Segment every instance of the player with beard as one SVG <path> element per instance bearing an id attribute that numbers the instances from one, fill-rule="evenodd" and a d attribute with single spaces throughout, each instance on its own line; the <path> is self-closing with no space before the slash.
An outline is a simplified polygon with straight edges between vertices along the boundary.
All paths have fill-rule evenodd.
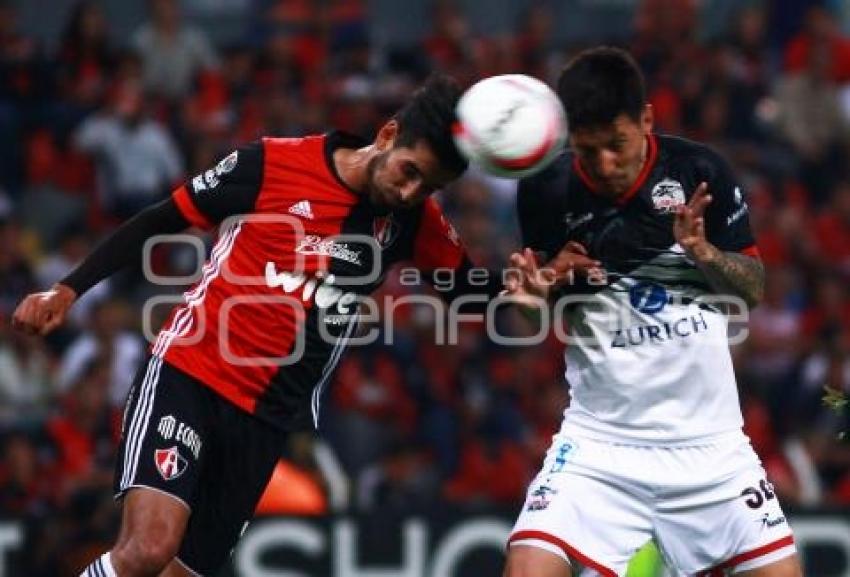
<path id="1" fill-rule="evenodd" d="M 738 575 L 750 577 L 799 577 L 802 573 L 790 528 L 762 466 L 744 433 L 727 332 L 727 305 L 755 306 L 763 295 L 764 271 L 749 225 L 745 193 L 725 160 L 705 145 L 653 132 L 652 107 L 647 104 L 643 78 L 632 57 L 622 50 L 603 47 L 580 53 L 561 73 L 557 90 L 568 118 L 570 149 L 542 172 L 520 182 L 517 202 L 525 250 L 512 256 L 512 263 L 524 273 L 508 280 L 508 292 L 518 298 L 544 297 L 563 302 L 570 340 L 565 355 L 570 398 L 561 427 L 534 481 L 510 538 L 505 577 L 624 576 L 630 556 L 652 538 L 676 575 Z M 563 286 L 544 282 L 536 261 L 555 257 L 564 267 L 571 258 L 599 260 L 601 270 L 577 276 Z"/>
<path id="2" fill-rule="evenodd" d="M 486 286 L 471 286 L 467 272 L 472 266 L 456 234 L 430 195 L 461 175 L 467 166 L 450 137 L 460 88 L 448 77 L 434 76 L 379 130 L 373 143 L 341 132 L 298 138 L 270 138 L 242 147 L 175 190 L 169 199 L 143 211 L 124 224 L 67 277 L 48 291 L 27 296 L 13 315 L 16 327 L 44 335 L 61 324 L 73 302 L 95 283 L 137 260 L 147 239 L 191 227 L 218 228 L 218 236 L 201 278 L 172 311 L 138 374 L 128 398 L 116 470 L 115 495 L 123 500 L 123 519 L 116 545 L 82 572 L 85 577 L 111 577 L 212 575 L 224 564 L 264 489 L 290 432 L 318 425 L 321 396 L 357 323 L 358 301 L 376 289 L 391 264 L 407 259 L 426 275 L 453 270 L 455 283 L 447 298 L 463 294 L 496 294 L 501 280 L 491 278 Z"/>

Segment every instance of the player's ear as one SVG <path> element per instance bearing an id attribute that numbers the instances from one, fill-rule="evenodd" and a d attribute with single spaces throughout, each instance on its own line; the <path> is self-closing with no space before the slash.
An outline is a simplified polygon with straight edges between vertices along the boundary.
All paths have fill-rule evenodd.
<path id="1" fill-rule="evenodd" d="M 376 147 L 381 151 L 389 150 L 393 145 L 398 133 L 398 123 L 394 118 L 381 126 L 376 136 L 375 143 Z"/>
<path id="2" fill-rule="evenodd" d="M 654 125 L 654 110 L 651 104 L 649 103 L 644 105 L 644 108 L 641 114 L 641 127 L 644 133 L 648 135 L 652 133 Z"/>

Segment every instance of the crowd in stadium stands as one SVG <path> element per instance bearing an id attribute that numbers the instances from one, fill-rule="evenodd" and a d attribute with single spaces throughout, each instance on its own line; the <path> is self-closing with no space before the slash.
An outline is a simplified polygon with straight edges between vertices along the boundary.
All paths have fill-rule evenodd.
<path id="1" fill-rule="evenodd" d="M 140 318 L 145 299 L 158 294 L 179 295 L 181 287 L 153 285 L 131 270 L 99 285 L 80 301 L 65 327 L 45 340 L 12 332 L 7 322 L 19 299 L 60 279 L 99 238 L 142 207 L 164 197 L 181 180 L 209 167 L 238 144 L 266 135 L 296 136 L 336 127 L 368 136 L 432 68 L 450 72 L 466 85 L 486 75 L 522 71 L 551 81 L 576 46 L 551 43 L 551 15 L 537 5 L 509 37 L 473 37 L 462 12 L 451 2 L 435 3 L 431 36 L 420 46 L 373 50 L 364 2 L 326 2 L 319 11 L 308 1 L 270 1 L 251 40 L 220 46 L 182 19 L 175 0 L 150 0 L 149 17 L 123 46 L 111 43 L 107 20 L 96 2 L 83 1 L 74 9 L 55 54 L 18 32 L 13 4 L 0 3 L 0 435 L 0 513 L 26 519 L 33 532 L 29 575 L 70 575 L 109 539 L 116 520 L 110 485 L 124 396 L 145 349 Z M 731 158 L 748 192 L 752 222 L 768 272 L 765 302 L 752 313 L 749 338 L 733 348 L 747 430 L 786 506 L 850 504 L 850 443 L 839 440 L 850 419 L 822 404 L 825 385 L 850 393 L 850 44 L 827 9 L 813 5 L 796 31 L 783 39 L 769 33 L 770 12 L 758 2 L 741 3 L 719 37 L 704 38 L 691 0 L 642 0 L 636 10 L 630 47 L 647 74 L 658 130 L 706 141 Z M 435 313 L 429 306 L 408 304 L 393 311 L 392 343 L 354 347 L 344 359 L 327 397 L 322 430 L 345 474 L 349 489 L 347 511 L 426 510 L 438 502 L 464 508 L 517 507 L 568 401 L 560 346 L 552 337 L 540 346 L 512 347 L 491 343 L 481 323 L 462 323 L 456 345 L 437 343 Z M 441 199 L 477 263 L 497 271 L 519 242 L 511 183 L 471 171 Z M 295 435 L 280 482 L 314 485 L 302 491 L 311 506 L 283 497 L 264 499 L 265 512 L 321 512 L 331 505 L 320 495 L 327 487 L 309 442 Z M 172 247 L 153 251 L 154 268 L 162 275 L 185 275 L 194 269 L 193 251 Z M 502 334 L 523 335 L 532 330 L 521 315 L 508 312 L 498 317 Z M 420 292 L 391 277 L 376 298 Z M 168 307 L 153 308 L 154 328 Z"/>

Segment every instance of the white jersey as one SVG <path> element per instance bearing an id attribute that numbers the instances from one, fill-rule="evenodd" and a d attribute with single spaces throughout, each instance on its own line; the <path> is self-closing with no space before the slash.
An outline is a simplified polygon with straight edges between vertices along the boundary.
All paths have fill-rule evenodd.
<path id="1" fill-rule="evenodd" d="M 645 443 L 665 443 L 690 442 L 740 428 L 742 424 L 736 385 L 728 344 L 726 315 L 712 301 L 716 296 L 698 288 L 669 281 L 660 283 L 622 277 L 604 290 L 588 297 L 588 302 L 578 306 L 566 316 L 572 340 L 566 349 L 566 376 L 571 388 L 571 403 L 565 412 L 567 423 L 609 440 L 631 439 Z M 665 255 L 656 259 L 659 263 L 642 266 L 636 271 L 644 278 L 654 271 L 669 277 L 671 269 L 686 277 L 695 277 L 701 274 L 686 262 L 684 255 Z"/>
<path id="2" fill-rule="evenodd" d="M 588 249 L 590 256 L 601 261 L 608 275 L 597 287 L 591 282 L 569 287 L 562 296 L 569 338 L 566 350 L 566 377 L 571 389 L 571 402 L 565 413 L 565 429 L 610 441 L 638 444 L 690 444 L 742 428 L 742 420 L 727 336 L 728 320 L 718 300 L 731 298 L 715 294 L 701 271 L 690 261 L 675 242 L 672 231 L 675 207 L 686 202 L 700 182 L 707 181 L 713 200 L 706 213 L 707 236 L 720 250 L 756 255 L 747 217 L 748 207 L 725 162 L 705 146 L 676 138 L 651 136 L 647 164 L 633 189 L 614 203 L 596 193 L 577 161 L 567 153 L 541 174 L 521 182 L 518 203 L 525 245 L 543 253 L 542 258 L 552 258 L 568 240 L 578 241 Z"/>

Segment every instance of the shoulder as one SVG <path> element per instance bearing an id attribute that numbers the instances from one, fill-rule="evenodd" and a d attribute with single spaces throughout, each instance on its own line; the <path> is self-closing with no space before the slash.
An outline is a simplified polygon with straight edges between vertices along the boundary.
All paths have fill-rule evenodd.
<path id="1" fill-rule="evenodd" d="M 317 170 L 324 172 L 326 165 L 324 147 L 325 137 L 321 135 L 292 138 L 266 137 L 261 139 L 258 144 L 266 171 L 268 176 L 291 177 L 296 175 L 300 178 L 307 174 L 315 174 Z"/>
<path id="2" fill-rule="evenodd" d="M 264 170 L 264 148 L 261 141 L 253 141 L 240 146 L 219 160 L 215 166 L 199 174 L 190 181 L 190 191 L 196 195 L 202 191 L 217 188 L 220 182 L 230 185 L 253 185 L 262 181 Z"/>
<path id="3" fill-rule="evenodd" d="M 325 135 L 313 135 L 302 137 L 263 137 L 259 142 L 260 146 L 265 149 L 266 153 L 271 157 L 278 156 L 287 156 L 295 154 L 310 154 L 321 153 L 325 138 Z"/>
<path id="4" fill-rule="evenodd" d="M 517 188 L 517 199 L 518 205 L 536 205 L 545 204 L 549 201 L 564 195 L 573 173 L 573 157 L 570 152 L 564 151 L 546 168 L 540 172 L 519 180 Z"/>
<path id="5" fill-rule="evenodd" d="M 706 144 L 684 138 L 667 135 L 657 135 L 659 153 L 664 161 L 670 164 L 686 164 L 698 170 L 712 172 L 720 168 L 726 169 L 728 163 L 718 151 Z"/>

